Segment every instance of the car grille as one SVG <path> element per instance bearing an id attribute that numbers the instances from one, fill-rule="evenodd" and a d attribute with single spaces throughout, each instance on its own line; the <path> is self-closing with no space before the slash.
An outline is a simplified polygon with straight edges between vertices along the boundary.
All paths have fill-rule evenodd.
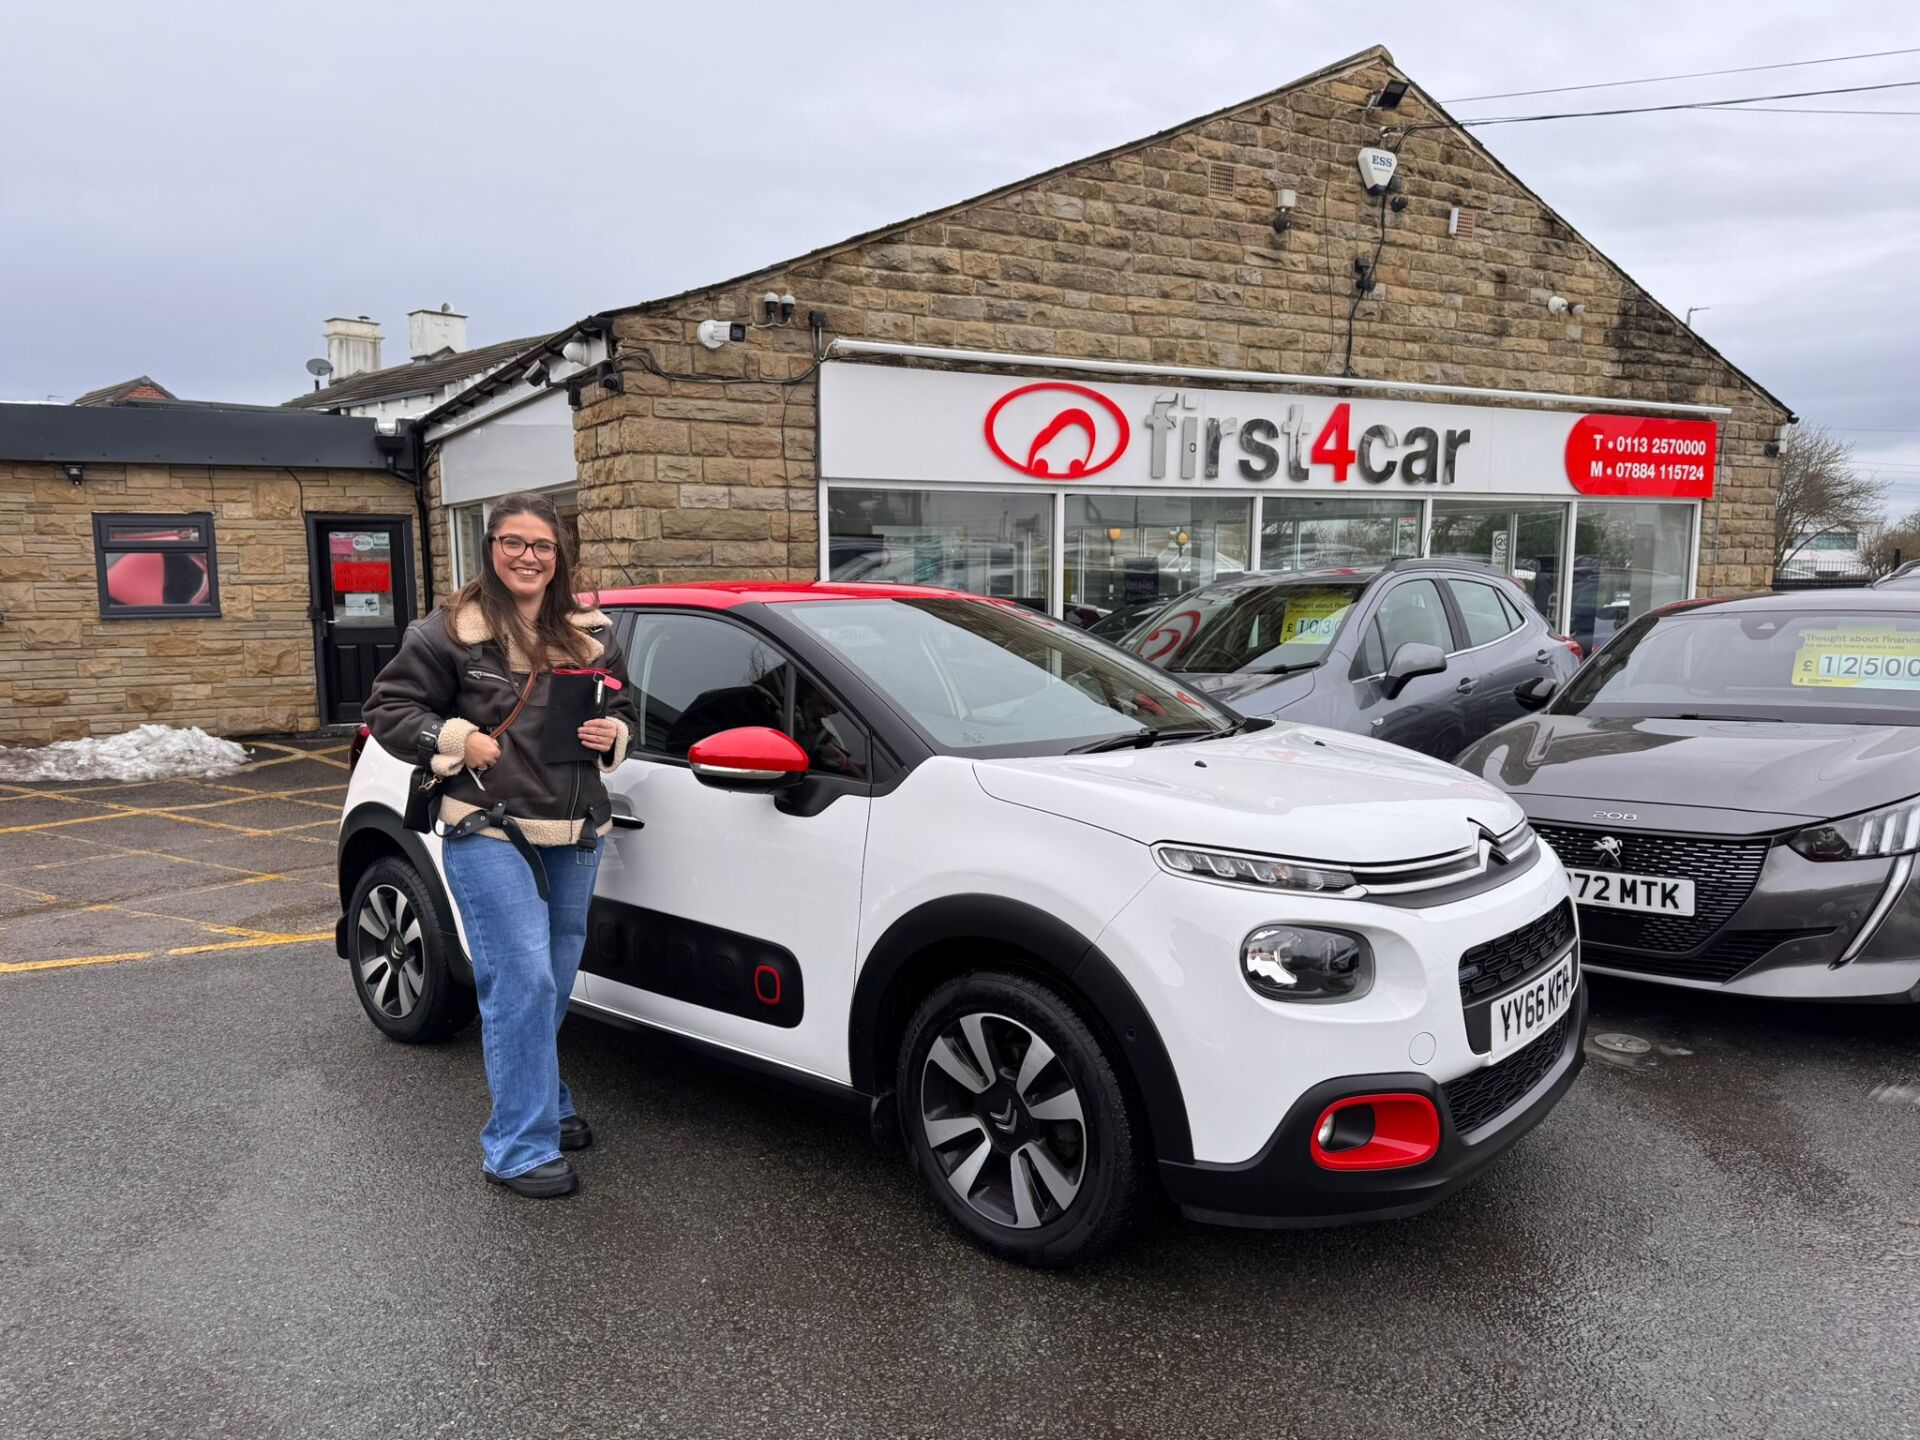
<path id="1" fill-rule="evenodd" d="M 1595 944 L 1587 951 L 1588 962 L 1603 967 L 1664 977 L 1726 983 L 1786 942 L 1831 934 L 1831 928 L 1731 931 L 1708 945 L 1705 950 L 1694 956 L 1654 956 L 1625 951 L 1609 951 Z"/>
<path id="2" fill-rule="evenodd" d="M 1553 910 L 1522 927 L 1465 951 L 1459 963 L 1459 987 L 1464 1004 L 1505 989 L 1559 956 L 1575 939 L 1575 923 L 1572 901 L 1564 901 Z"/>
<path id="3" fill-rule="evenodd" d="M 1591 946 L 1680 956 L 1696 950 L 1733 917 L 1750 894 L 1758 878 L 1771 842 L 1765 839 L 1720 840 L 1628 831 L 1608 831 L 1543 824 L 1534 827 L 1570 868 L 1594 869 L 1594 840 L 1609 833 L 1621 842 L 1620 871 L 1637 874 L 1686 878 L 1694 881 L 1696 913 L 1692 918 L 1589 907 L 1582 911 L 1582 939 Z"/>
<path id="4" fill-rule="evenodd" d="M 1464 1135 L 1476 1131 L 1513 1107 L 1550 1071 L 1563 1049 L 1572 1015 L 1562 1017 L 1546 1033 L 1502 1061 L 1444 1085 L 1442 1089 L 1457 1132 Z"/>

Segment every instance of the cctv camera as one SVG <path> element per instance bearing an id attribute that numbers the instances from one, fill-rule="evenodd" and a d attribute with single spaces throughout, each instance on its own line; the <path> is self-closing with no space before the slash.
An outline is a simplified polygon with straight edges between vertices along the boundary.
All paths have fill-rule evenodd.
<path id="1" fill-rule="evenodd" d="M 523 372 L 522 379 L 529 387 L 536 388 L 544 387 L 550 379 L 550 370 L 545 360 L 536 360 Z"/>

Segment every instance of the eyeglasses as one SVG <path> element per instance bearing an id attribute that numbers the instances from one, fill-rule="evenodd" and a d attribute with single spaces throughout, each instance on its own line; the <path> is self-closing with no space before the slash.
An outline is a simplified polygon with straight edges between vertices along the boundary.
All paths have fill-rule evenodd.
<path id="1" fill-rule="evenodd" d="M 531 550 L 536 557 L 543 561 L 552 559 L 557 551 L 556 542 L 546 539 L 528 540 L 516 534 L 500 534 L 490 538 L 507 557 L 516 558 Z"/>

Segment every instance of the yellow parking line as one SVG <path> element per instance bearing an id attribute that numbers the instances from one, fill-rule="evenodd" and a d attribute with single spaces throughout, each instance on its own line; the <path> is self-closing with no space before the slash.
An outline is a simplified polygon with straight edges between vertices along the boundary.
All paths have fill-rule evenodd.
<path id="1" fill-rule="evenodd" d="M 270 935 L 209 945 L 175 947 L 164 951 L 149 951 L 62 958 L 23 962 L 0 963 L 0 974 L 7 974 L 114 963 L 133 960 L 194 955 L 212 952 L 303 943 L 333 938 L 331 930 L 306 934 Z"/>

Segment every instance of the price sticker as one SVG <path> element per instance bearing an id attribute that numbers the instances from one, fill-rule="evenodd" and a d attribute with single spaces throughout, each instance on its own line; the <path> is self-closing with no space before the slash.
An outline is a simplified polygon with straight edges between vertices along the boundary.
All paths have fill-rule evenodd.
<path id="1" fill-rule="evenodd" d="M 1794 686 L 1854 688 L 1884 690 L 1920 690 L 1920 632 L 1878 628 L 1848 628 L 1804 631 L 1794 657 L 1791 681 Z"/>
<path id="2" fill-rule="evenodd" d="M 1345 612 L 1352 607 L 1351 595 L 1341 591 L 1299 593 L 1289 598 L 1279 642 L 1323 646 L 1331 642 Z"/>

